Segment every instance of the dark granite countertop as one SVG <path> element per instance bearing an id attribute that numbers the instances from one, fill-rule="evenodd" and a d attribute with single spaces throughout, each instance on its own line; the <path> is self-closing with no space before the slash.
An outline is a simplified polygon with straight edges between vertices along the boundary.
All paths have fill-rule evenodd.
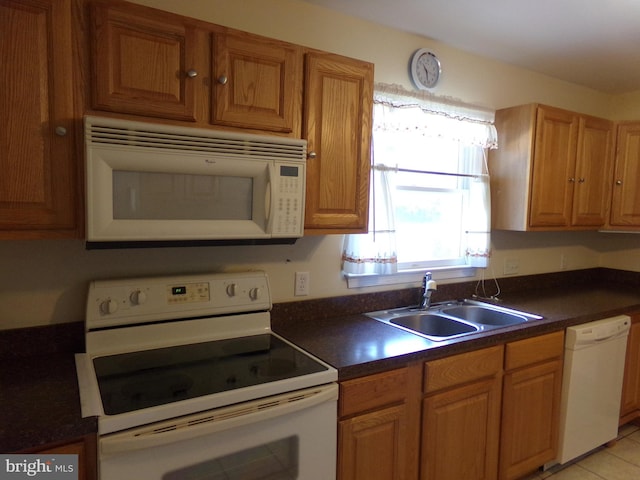
<path id="1" fill-rule="evenodd" d="M 448 341 L 434 342 L 356 313 L 344 315 L 327 315 L 309 319 L 301 312 L 310 312 L 303 302 L 297 302 L 300 315 L 295 317 L 296 305 L 288 304 L 285 315 L 277 311 L 272 317 L 272 326 L 275 332 L 283 336 L 338 369 L 340 381 L 403 366 L 416 361 L 424 361 L 563 329 L 567 327 L 625 313 L 640 312 L 640 288 L 634 275 L 629 282 L 623 275 L 622 278 L 601 278 L 597 282 L 588 281 L 550 282 L 551 286 L 546 288 L 524 288 L 503 292 L 499 305 L 542 315 L 543 319 L 481 333 L 472 334 Z M 361 305 L 361 311 L 374 311 L 382 308 L 373 300 L 370 306 Z M 440 301 L 464 297 L 453 294 L 449 297 L 436 299 Z M 611 275 L 605 271 L 605 276 Z"/>
<path id="2" fill-rule="evenodd" d="M 74 357 L 70 354 L 54 354 L 3 360 L 0 376 L 1 391 L 0 396 L 0 452 L 13 452 L 50 444 L 63 443 L 97 432 L 97 422 L 95 417 L 81 419 L 79 394 L 75 371 Z"/>
<path id="3" fill-rule="evenodd" d="M 0 452 L 7 453 L 72 441 L 97 432 L 97 421 L 95 417 L 82 418 L 73 352 L 82 350 L 83 323 L 0 331 Z"/>
<path id="4" fill-rule="evenodd" d="M 279 304 L 274 305 L 271 316 L 273 330 L 337 368 L 341 380 L 374 373 L 403 366 L 416 361 L 423 361 L 562 329 L 569 326 L 624 313 L 640 312 L 640 273 L 601 269 L 592 269 L 584 271 L 519 277 L 501 282 L 501 305 L 542 315 L 545 319 L 443 342 L 434 342 L 363 316 L 364 312 L 409 305 L 416 299 L 418 289 L 412 289 Z M 82 419 L 73 353 L 84 351 L 82 321 L 70 324 L 4 331 L 0 332 L 0 452 L 6 453 L 75 440 L 79 437 L 97 432 L 96 417 Z M 433 297 L 435 302 L 472 296 L 474 283 L 442 285 Z"/>

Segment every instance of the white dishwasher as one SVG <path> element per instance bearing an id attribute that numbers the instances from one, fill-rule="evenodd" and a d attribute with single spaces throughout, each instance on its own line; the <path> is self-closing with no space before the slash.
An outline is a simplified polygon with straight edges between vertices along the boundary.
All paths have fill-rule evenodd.
<path id="1" fill-rule="evenodd" d="M 617 437 L 627 338 L 631 322 L 628 316 L 622 315 L 568 328 L 566 332 L 562 395 L 560 415 L 560 432 L 557 462 L 563 464 L 612 440 Z"/>

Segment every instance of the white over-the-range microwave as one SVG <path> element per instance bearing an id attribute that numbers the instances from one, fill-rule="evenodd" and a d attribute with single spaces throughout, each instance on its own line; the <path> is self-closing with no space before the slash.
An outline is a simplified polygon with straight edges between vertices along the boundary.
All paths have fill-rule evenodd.
<path id="1" fill-rule="evenodd" d="M 87 248 L 138 247 L 142 246 L 229 244 L 291 243 L 303 235 L 306 167 L 306 140 L 147 123 L 100 117 L 85 117 Z"/>

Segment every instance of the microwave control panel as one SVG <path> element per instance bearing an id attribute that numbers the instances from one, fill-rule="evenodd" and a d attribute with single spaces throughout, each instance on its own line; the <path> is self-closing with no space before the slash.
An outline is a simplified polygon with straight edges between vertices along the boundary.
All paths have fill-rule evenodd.
<path id="1" fill-rule="evenodd" d="M 303 231 L 304 200 L 305 196 L 305 180 L 306 174 L 304 165 L 296 164 L 281 164 L 276 164 L 278 182 L 276 194 L 272 224 L 272 236 L 278 237 L 297 236 L 302 235 Z"/>

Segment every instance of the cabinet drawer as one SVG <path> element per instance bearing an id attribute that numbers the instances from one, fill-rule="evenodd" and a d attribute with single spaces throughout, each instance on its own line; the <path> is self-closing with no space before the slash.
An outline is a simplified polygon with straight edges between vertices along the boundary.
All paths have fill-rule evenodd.
<path id="1" fill-rule="evenodd" d="M 509 343 L 506 345 L 505 366 L 505 370 L 511 370 L 519 368 L 546 360 L 562 356 L 564 348 L 564 331 L 559 331 L 553 333 L 539 336 L 519 341 Z"/>
<path id="2" fill-rule="evenodd" d="M 376 408 L 390 404 L 404 401 L 407 395 L 407 391 L 409 382 L 408 369 L 404 368 L 346 381 L 340 384 L 339 407 L 339 416 L 341 417 Z"/>
<path id="3" fill-rule="evenodd" d="M 501 372 L 503 360 L 503 346 L 502 345 L 431 361 L 425 363 L 424 376 L 424 391 L 428 393 L 483 378 L 493 376 Z"/>

